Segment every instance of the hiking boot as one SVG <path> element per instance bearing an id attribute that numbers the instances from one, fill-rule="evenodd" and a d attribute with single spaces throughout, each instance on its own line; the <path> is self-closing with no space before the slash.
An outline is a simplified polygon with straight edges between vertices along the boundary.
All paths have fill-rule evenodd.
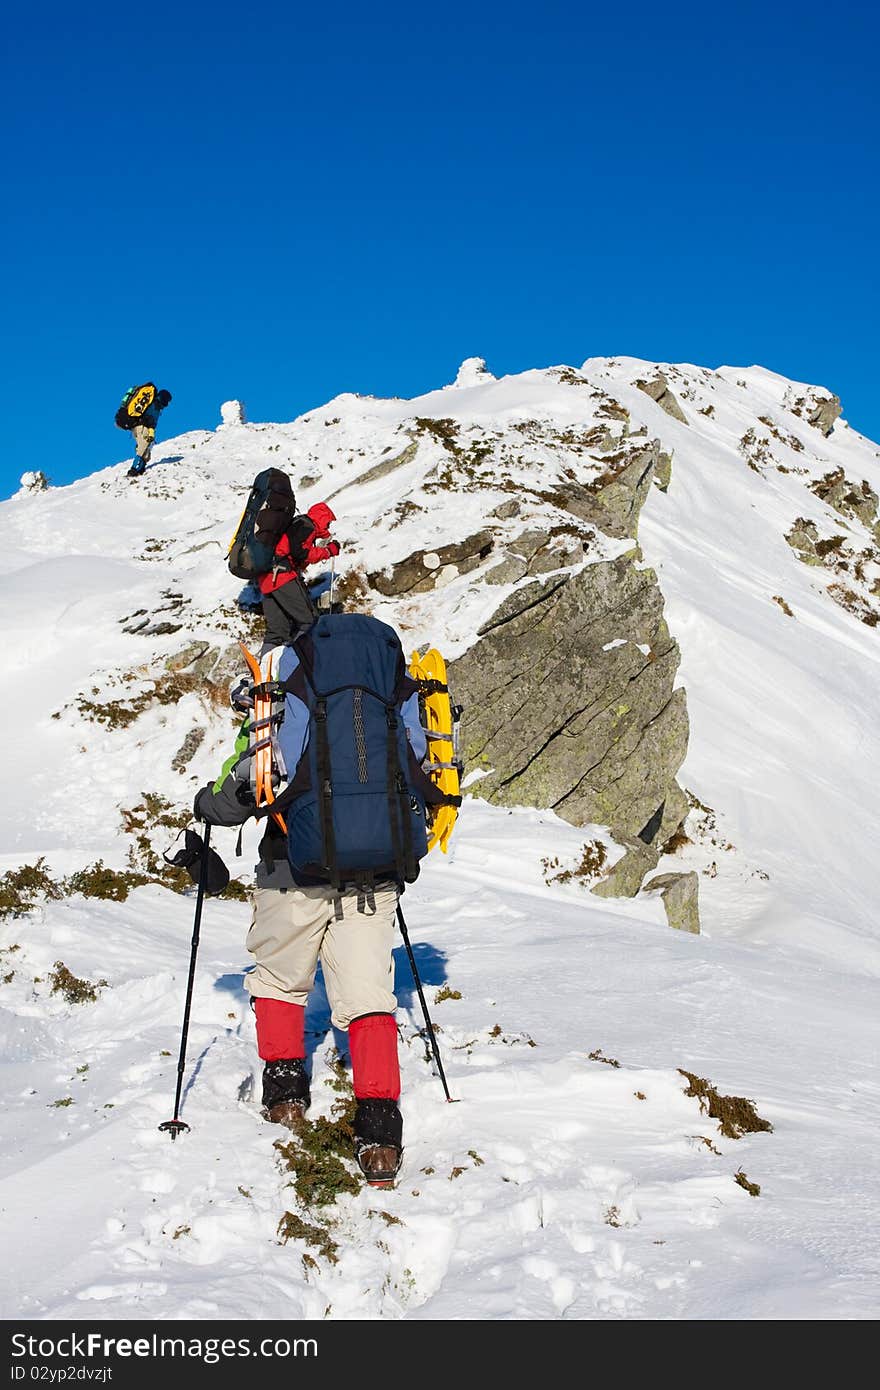
<path id="1" fill-rule="evenodd" d="M 280 1101 L 264 1110 L 264 1116 L 269 1122 L 282 1125 L 296 1132 L 301 1129 L 305 1121 L 305 1104 L 301 1101 L 288 1100 Z"/>
<path id="2" fill-rule="evenodd" d="M 393 1182 L 400 1167 L 402 1155 L 402 1119 L 397 1102 L 393 1099 L 377 1098 L 359 1098 L 353 1125 L 355 1136 L 356 1158 L 361 1171 L 368 1182 L 377 1184 Z"/>
<path id="3" fill-rule="evenodd" d="M 368 1183 L 376 1185 L 393 1183 L 401 1166 L 402 1151 L 397 1145 L 391 1144 L 384 1145 L 359 1143 L 356 1150 L 356 1158 L 361 1171 Z"/>
<path id="4" fill-rule="evenodd" d="M 310 1088 L 304 1060 L 299 1058 L 277 1060 L 266 1063 L 263 1070 L 262 1102 L 263 1114 L 271 1122 L 289 1124 L 291 1115 L 290 1106 L 298 1109 L 300 1122 L 310 1103 Z"/>

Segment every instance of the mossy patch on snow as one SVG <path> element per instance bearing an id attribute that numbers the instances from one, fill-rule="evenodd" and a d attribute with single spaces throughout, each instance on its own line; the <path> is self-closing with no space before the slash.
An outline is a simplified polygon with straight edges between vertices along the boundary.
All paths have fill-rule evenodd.
<path id="1" fill-rule="evenodd" d="M 0 918 L 18 918 L 33 910 L 40 897 L 56 900 L 62 897 L 62 891 L 46 871 L 46 860 L 40 856 L 34 864 L 7 871 L 0 877 Z"/>
<path id="2" fill-rule="evenodd" d="M 84 978 L 76 977 L 62 961 L 57 961 L 47 978 L 52 985 L 51 994 L 61 993 L 69 1004 L 79 1004 L 97 1001 L 99 989 L 107 986 L 107 979 L 101 979 L 95 984 Z"/>
<path id="3" fill-rule="evenodd" d="M 604 1055 L 601 1050 L 597 1048 L 588 1055 L 590 1060 L 600 1062 L 615 1068 L 619 1068 L 620 1064 L 618 1060 Z"/>
<path id="4" fill-rule="evenodd" d="M 341 1062 L 338 1058 L 331 1066 L 331 1076 L 325 1081 L 338 1095 L 331 1108 L 332 1118 L 318 1116 L 313 1122 L 305 1118 L 295 1136 L 289 1141 L 276 1141 L 275 1148 L 288 1171 L 293 1174 L 292 1184 L 300 1201 L 307 1207 L 321 1207 L 334 1203 L 339 1195 L 346 1193 L 354 1195 L 361 1190 L 362 1181 L 352 1167 L 355 1154 L 354 1120 L 356 1104 L 350 1080 Z"/>
<path id="5" fill-rule="evenodd" d="M 67 894 L 77 894 L 87 897 L 122 902 L 126 901 L 132 889 L 143 886 L 151 881 L 145 874 L 128 871 L 117 871 L 104 865 L 101 859 L 93 864 L 75 872 L 63 881 Z"/>
<path id="6" fill-rule="evenodd" d="M 562 868 L 558 857 L 541 859 L 545 882 L 567 884 L 575 881 L 587 886 L 601 876 L 605 869 L 608 857 L 606 846 L 600 841 L 588 841 L 583 847 L 578 863 L 570 868 Z M 558 868 L 559 872 L 550 873 Z"/>
<path id="7" fill-rule="evenodd" d="M 761 1189 L 760 1185 L 749 1180 L 744 1171 L 740 1169 L 734 1176 L 734 1181 L 752 1196 L 757 1197 L 760 1195 Z"/>
<path id="8" fill-rule="evenodd" d="M 679 1071 L 687 1080 L 689 1085 L 684 1095 L 698 1098 L 701 1110 L 711 1118 L 718 1120 L 721 1133 L 729 1138 L 738 1139 L 745 1133 L 758 1132 L 772 1132 L 772 1125 L 758 1115 L 753 1101 L 743 1097 L 721 1095 L 710 1082 L 679 1067 Z"/>
<path id="9" fill-rule="evenodd" d="M 294 1213 L 285 1211 L 280 1220 L 277 1229 L 279 1244 L 285 1244 L 292 1239 L 301 1240 L 314 1248 L 332 1264 L 338 1263 L 338 1245 L 330 1236 L 326 1228 L 311 1225 Z M 313 1267 L 316 1262 L 306 1255 L 303 1262 L 308 1261 L 306 1268 Z"/>

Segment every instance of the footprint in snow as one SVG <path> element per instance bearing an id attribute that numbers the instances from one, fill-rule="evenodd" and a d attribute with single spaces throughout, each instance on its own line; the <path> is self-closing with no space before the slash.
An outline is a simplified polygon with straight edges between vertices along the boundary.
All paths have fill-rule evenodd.
<path id="1" fill-rule="evenodd" d="M 539 1256 L 529 1255 L 524 1257 L 521 1263 L 525 1273 L 548 1285 L 552 1302 L 558 1314 L 564 1314 L 565 1310 L 573 1303 L 576 1296 L 576 1286 L 573 1280 L 567 1276 L 561 1274 L 556 1264 L 549 1260 Z"/>
<path id="2" fill-rule="evenodd" d="M 76 1297 L 81 1301 L 105 1301 L 123 1298 L 132 1302 L 141 1302 L 163 1297 L 167 1292 L 168 1287 L 165 1283 L 149 1281 L 131 1281 L 118 1284 L 94 1284 L 80 1291 Z"/>

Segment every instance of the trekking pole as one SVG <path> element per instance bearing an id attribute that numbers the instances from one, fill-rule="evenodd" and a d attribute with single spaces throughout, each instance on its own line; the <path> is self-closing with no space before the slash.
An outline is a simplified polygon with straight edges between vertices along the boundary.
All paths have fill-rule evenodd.
<path id="1" fill-rule="evenodd" d="M 330 581 L 329 594 L 328 611 L 332 613 L 333 593 L 335 577 L 335 553 L 331 557 L 331 562 Z"/>
<path id="2" fill-rule="evenodd" d="M 198 949 L 201 919 L 207 872 L 211 825 L 206 823 L 203 845 L 203 850 L 198 885 L 188 983 L 187 987 L 177 1074 L 177 1082 L 174 1109 L 174 1118 L 159 1125 L 159 1130 L 169 1132 L 173 1142 L 182 1131 L 189 1131 L 190 1127 L 179 1118 L 189 1023 Z"/>
<path id="3" fill-rule="evenodd" d="M 397 917 L 423 1012 L 434 1057 L 448 1102 L 455 1103 L 450 1094 L 445 1075 L 433 1026 L 430 1019 L 421 983 L 401 908 L 398 902 L 397 911 Z"/>

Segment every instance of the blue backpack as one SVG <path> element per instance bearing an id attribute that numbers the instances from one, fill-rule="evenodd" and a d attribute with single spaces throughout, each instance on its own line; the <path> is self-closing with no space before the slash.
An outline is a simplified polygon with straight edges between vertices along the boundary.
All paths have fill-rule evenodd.
<path id="1" fill-rule="evenodd" d="M 420 688 L 408 674 L 401 643 L 393 629 L 373 617 L 353 614 L 323 615 L 295 645 L 300 665 L 283 687 L 308 705 L 309 731 L 306 747 L 282 800 L 287 818 L 289 859 L 296 880 L 328 883 L 337 890 L 350 885 L 366 891 L 379 879 L 394 879 L 400 884 L 414 881 L 427 848 L 425 804 L 433 789 L 411 749 L 402 717 L 402 705 Z"/>

